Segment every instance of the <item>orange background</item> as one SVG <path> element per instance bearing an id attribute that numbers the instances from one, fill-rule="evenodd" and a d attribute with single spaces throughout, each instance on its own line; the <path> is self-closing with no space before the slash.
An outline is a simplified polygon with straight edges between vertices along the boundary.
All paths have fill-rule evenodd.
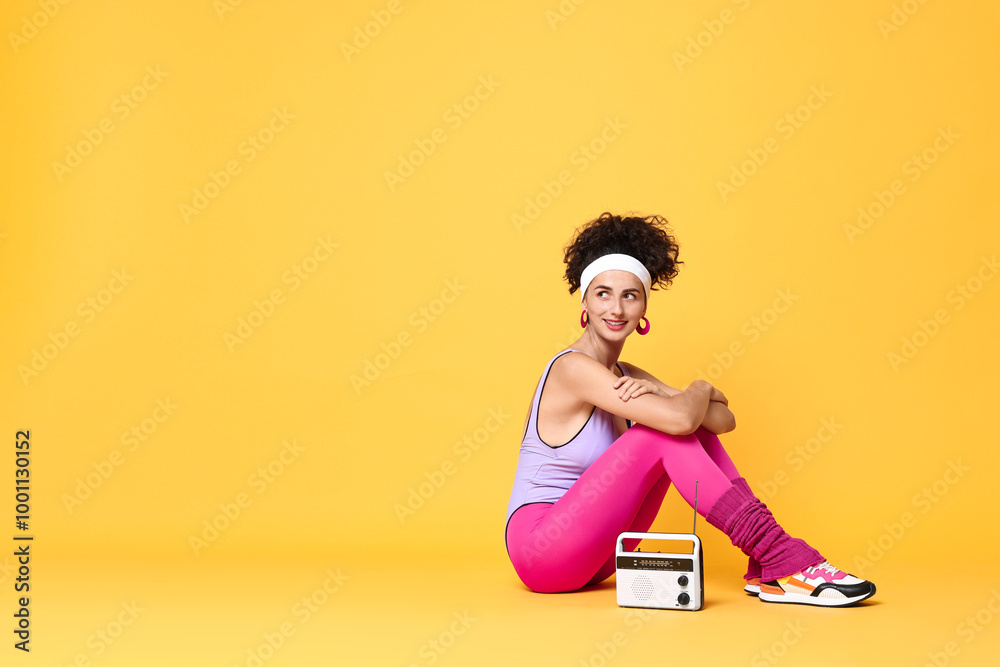
<path id="1" fill-rule="evenodd" d="M 752 665 L 777 643 L 789 664 L 920 663 L 936 652 L 970 665 L 997 653 L 996 624 L 964 634 L 997 589 L 995 383 L 998 358 L 997 204 L 997 9 L 993 4 L 701 2 L 330 3 L 190 0 L 164 5 L 16 0 L 0 9 L 4 193 L 0 223 L 0 314 L 5 324 L 0 422 L 9 434 L 31 429 L 34 648 L 30 656 L 3 645 L 9 660 L 69 664 L 81 655 L 94 664 L 240 664 L 287 621 L 293 629 L 265 664 L 510 664 L 599 662 L 601 642 L 611 641 L 618 664 L 663 657 L 664 637 L 689 638 L 672 655 Z M 722 439 L 745 476 L 790 531 L 807 538 L 835 563 L 880 585 L 872 605 L 845 611 L 765 607 L 738 591 L 744 558 L 704 523 L 708 605 L 702 614 L 631 616 L 615 604 L 613 580 L 593 592 L 553 597 L 528 593 L 507 562 L 501 536 L 525 410 L 546 361 L 578 336 L 578 302 L 561 281 L 561 251 L 575 228 L 605 210 L 661 214 L 672 223 L 685 262 L 673 287 L 650 301 L 651 335 L 628 343 L 623 358 L 680 388 L 702 376 L 726 391 L 739 427 Z M 686 530 L 692 511 L 671 492 L 653 530 Z M 133 600 L 144 609 L 112 644 L 88 639 L 115 622 Z M 16 603 L 10 557 L 0 557 L 0 604 L 9 623 Z M 455 624 L 454 646 L 442 654 L 420 650 Z M 294 604 L 329 597 L 306 617 Z M 720 627 L 733 637 L 724 647 L 712 640 Z"/>

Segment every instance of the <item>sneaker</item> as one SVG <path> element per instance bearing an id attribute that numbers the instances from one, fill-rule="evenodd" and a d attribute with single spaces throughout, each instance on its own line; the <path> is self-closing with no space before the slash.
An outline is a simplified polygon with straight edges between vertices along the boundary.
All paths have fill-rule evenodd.
<path id="1" fill-rule="evenodd" d="M 850 605 L 873 596 L 876 591 L 875 584 L 841 571 L 826 561 L 818 565 L 810 567 L 797 574 L 760 584 L 759 599 L 765 602 L 792 603 L 837 607 Z"/>
<path id="2" fill-rule="evenodd" d="M 745 580 L 746 584 L 744 587 L 744 591 L 750 594 L 755 596 L 759 594 L 761 590 L 759 577 L 755 577 Z"/>

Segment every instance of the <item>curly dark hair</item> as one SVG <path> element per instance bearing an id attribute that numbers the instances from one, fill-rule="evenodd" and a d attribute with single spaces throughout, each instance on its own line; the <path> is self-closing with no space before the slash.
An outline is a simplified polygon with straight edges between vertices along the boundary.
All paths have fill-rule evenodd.
<path id="1" fill-rule="evenodd" d="M 651 289 L 668 288 L 678 271 L 678 265 L 683 263 L 678 259 L 679 245 L 672 235 L 665 219 L 657 215 L 644 217 L 632 216 L 623 217 L 606 212 L 576 230 L 572 242 L 564 248 L 565 275 L 571 295 L 580 288 L 580 280 L 583 269 L 600 256 L 615 253 L 631 255 L 641 262 L 650 273 Z"/>

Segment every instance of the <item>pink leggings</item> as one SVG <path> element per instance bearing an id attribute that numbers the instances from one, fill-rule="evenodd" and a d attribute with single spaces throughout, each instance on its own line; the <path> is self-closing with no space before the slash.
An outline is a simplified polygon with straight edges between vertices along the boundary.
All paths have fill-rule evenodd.
<path id="1" fill-rule="evenodd" d="M 506 532 L 506 545 L 514 569 L 527 587 L 536 592 L 565 592 L 601 582 L 615 572 L 615 544 L 618 534 L 627 531 L 645 532 L 652 524 L 672 480 L 683 498 L 693 506 L 696 479 L 698 483 L 698 512 L 703 518 L 740 475 L 716 435 L 701 426 L 691 435 L 671 435 L 636 423 L 612 444 L 555 503 L 535 503 L 522 506 L 510 517 Z M 624 540 L 625 550 L 635 550 L 638 540 Z"/>

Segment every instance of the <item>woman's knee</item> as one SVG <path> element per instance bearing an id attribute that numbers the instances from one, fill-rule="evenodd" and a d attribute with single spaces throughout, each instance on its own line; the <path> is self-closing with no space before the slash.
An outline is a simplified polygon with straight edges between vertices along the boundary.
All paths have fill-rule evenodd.
<path id="1" fill-rule="evenodd" d="M 634 439 L 644 442 L 654 441 L 655 442 L 678 443 L 691 443 L 700 442 L 697 436 L 697 430 L 689 434 L 670 434 L 642 424 L 636 424 L 628 430 L 623 438 L 628 435 L 634 433 Z"/>

